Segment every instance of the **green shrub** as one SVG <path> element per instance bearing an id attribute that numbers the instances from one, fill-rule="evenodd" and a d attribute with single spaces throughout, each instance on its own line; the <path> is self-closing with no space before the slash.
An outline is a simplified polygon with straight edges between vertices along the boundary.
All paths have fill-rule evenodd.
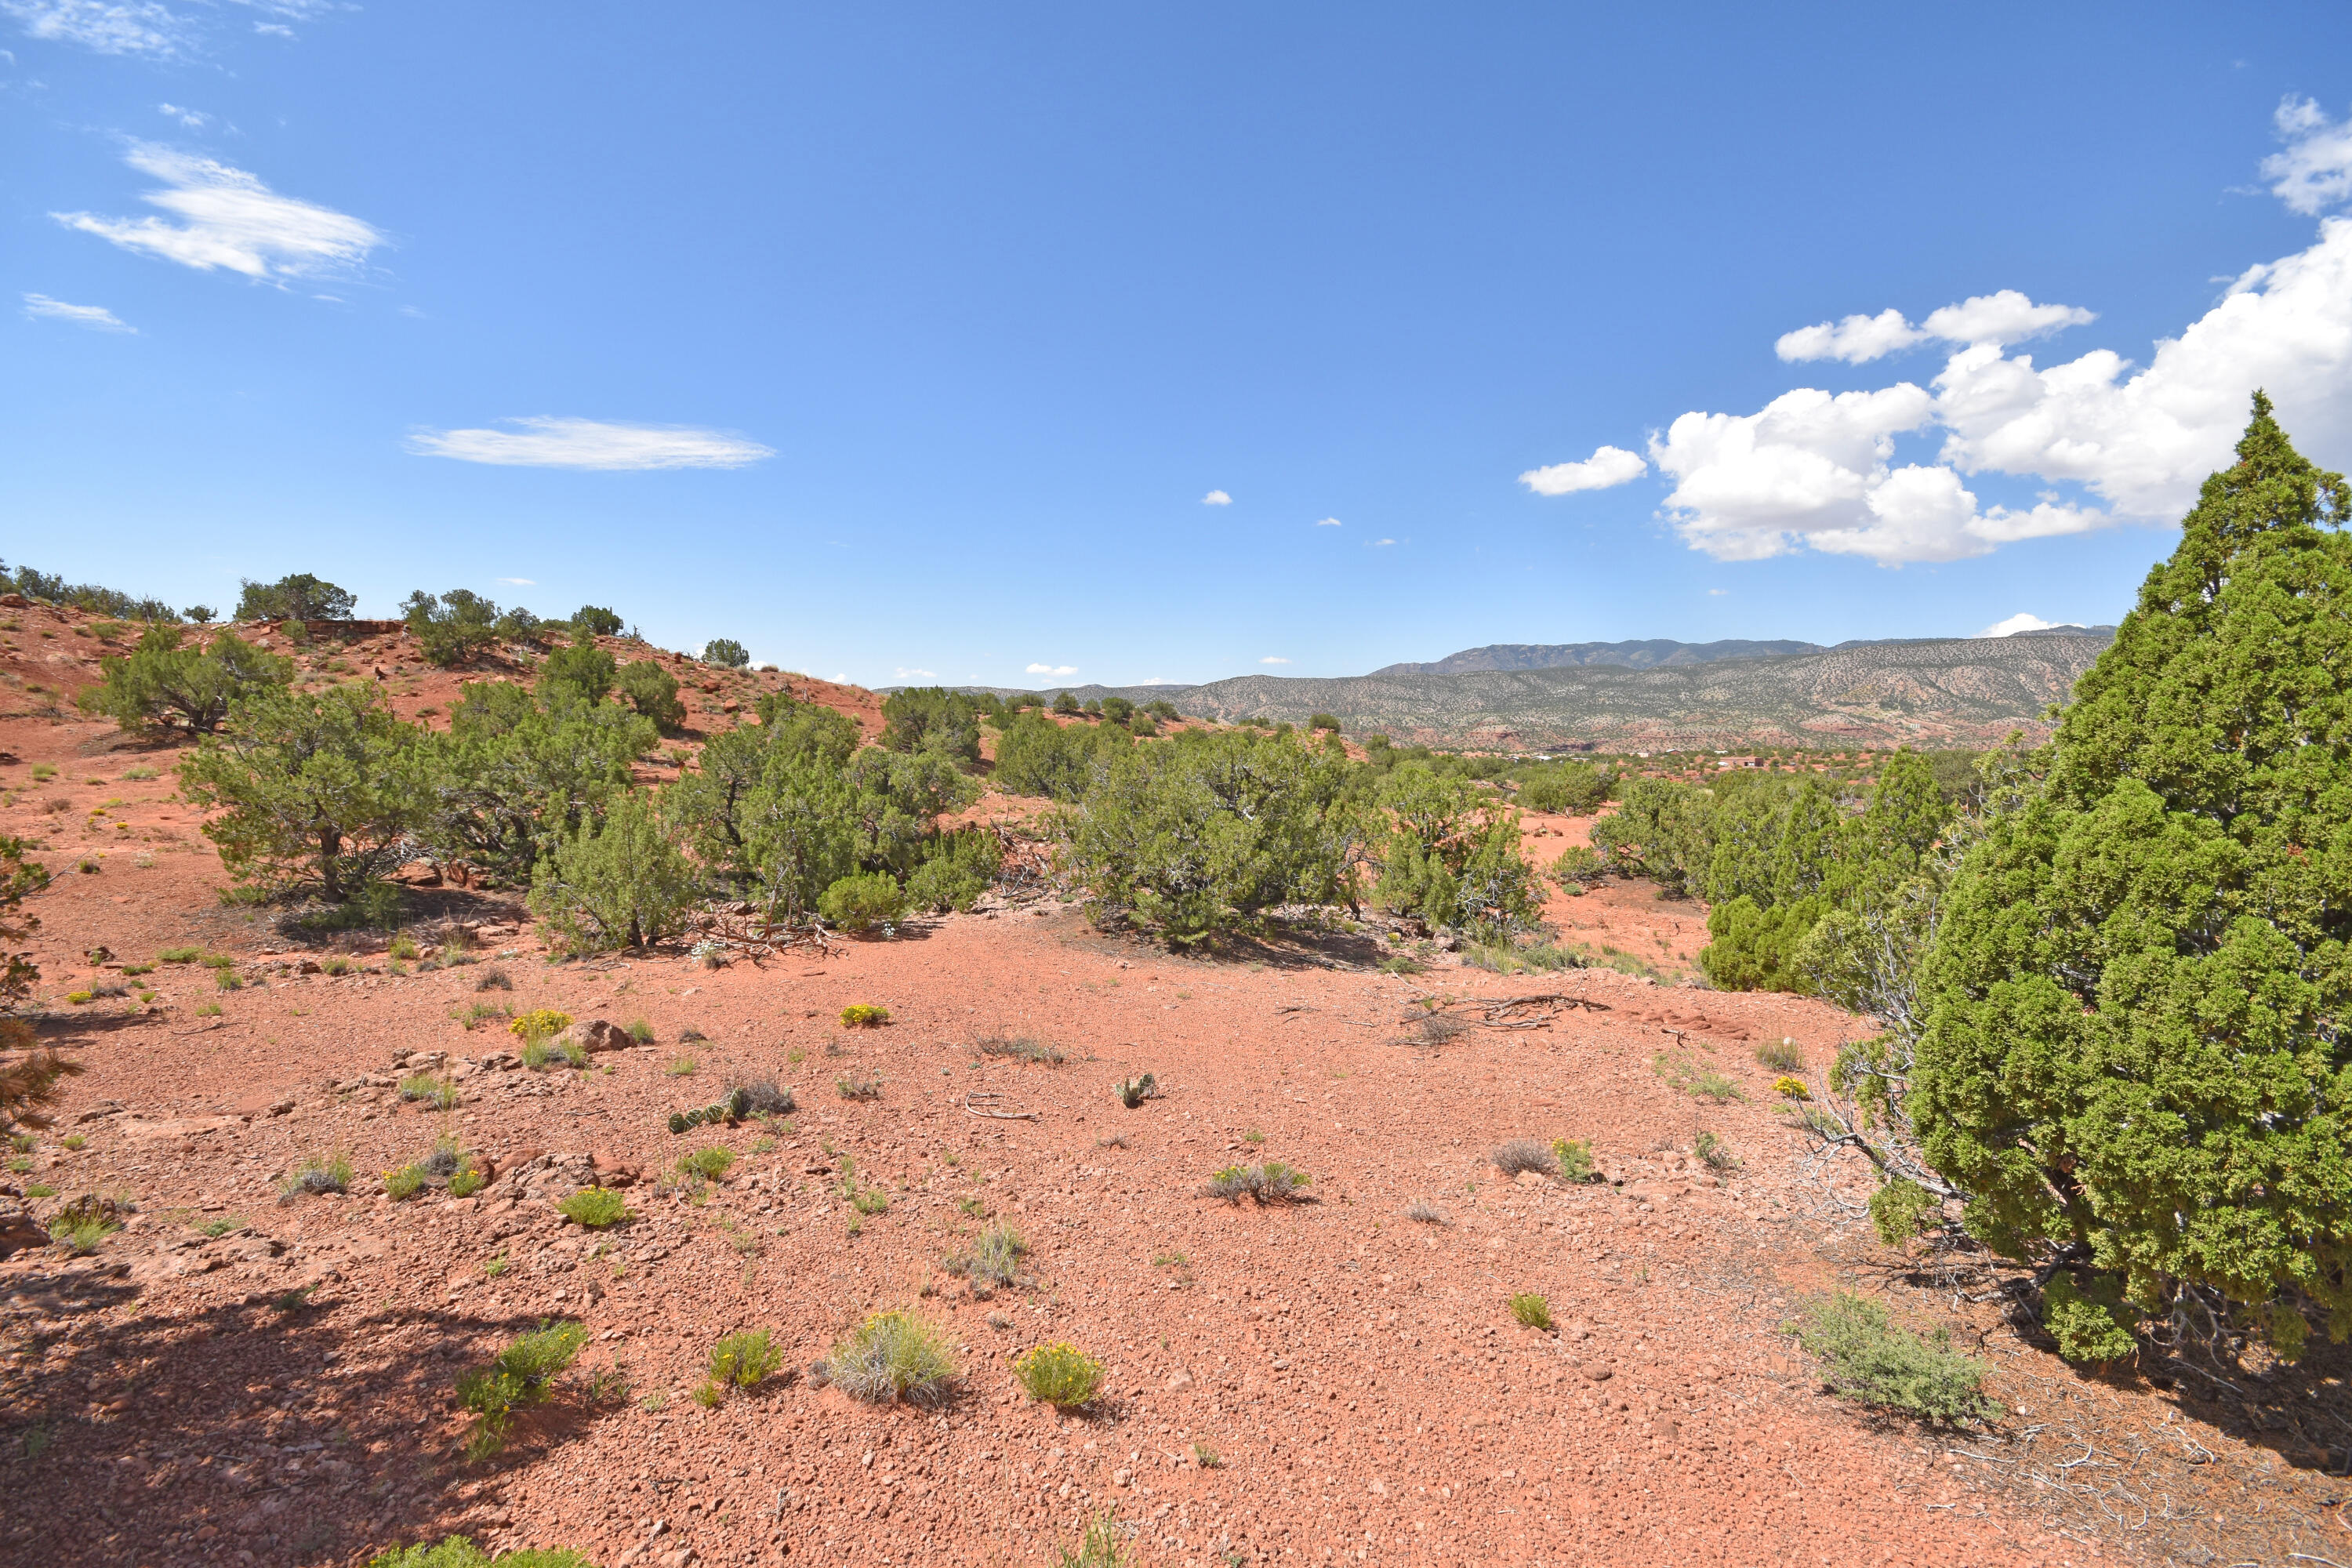
<path id="1" fill-rule="evenodd" d="M 1070 831 L 1069 868 L 1108 910 L 1157 930 L 1171 942 L 1188 943 L 1255 924 L 1265 910 L 1286 902 L 1328 903 L 1345 897 L 1351 886 L 1353 857 L 1367 829 L 1361 808 L 1347 791 L 1348 766 L 1284 738 L 1196 731 L 1118 753 L 1086 798 Z"/>
<path id="2" fill-rule="evenodd" d="M 298 622 L 351 620 L 357 602 L 353 594 L 310 574 L 295 574 L 267 584 L 244 579 L 235 619 L 241 621 L 291 620 Z"/>
<path id="3" fill-rule="evenodd" d="M 782 1368 L 783 1352 L 772 1344 L 770 1330 L 735 1331 L 721 1338 L 709 1353 L 707 1374 L 713 1384 L 751 1390 Z"/>
<path id="4" fill-rule="evenodd" d="M 1458 926 L 1477 932 L 1481 941 L 1496 943 L 1533 924 L 1542 902 L 1538 876 L 1521 852 L 1518 815 L 1473 788 L 1467 780 L 1415 762 L 1393 769 L 1381 781 L 1379 799 L 1394 824 L 1382 856 L 1381 875 L 1372 895 L 1383 909 L 1415 917 L 1431 926 Z"/>
<path id="5" fill-rule="evenodd" d="M 128 655 L 107 654 L 100 658 L 100 684 L 84 689 L 77 701 L 84 710 L 111 716 L 124 731 L 152 725 L 206 735 L 219 730 L 237 697 L 259 688 L 286 686 L 293 673 L 292 660 L 257 649 L 224 630 L 200 650 L 182 647 L 187 634 L 178 626 L 158 623 L 149 626 Z"/>
<path id="6" fill-rule="evenodd" d="M 999 1036 L 983 1037 L 971 1047 L 978 1055 L 1059 1067 L 1068 1058 L 1060 1047 L 1028 1037 L 1007 1037 Z"/>
<path id="7" fill-rule="evenodd" d="M 1784 1037 L 1777 1041 L 1768 1041 L 1755 1047 L 1754 1056 L 1759 1064 L 1780 1073 L 1801 1074 L 1808 1065 L 1805 1054 L 1790 1038 Z"/>
<path id="8" fill-rule="evenodd" d="M 880 744 L 900 753 L 929 749 L 969 765 L 980 762 L 980 706 L 972 697 L 937 687 L 901 689 L 887 696 L 881 706 L 885 725 Z"/>
<path id="9" fill-rule="evenodd" d="M 2114 641 L 2080 680 L 2040 763 L 2047 777 L 1968 848 L 1923 969 L 1911 1111 L 1930 1164 L 1971 1196 L 1963 1223 L 1971 1234 L 2012 1258 L 2073 1248 L 2124 1279 L 2123 1299 L 2159 1317 L 2187 1287 L 2203 1287 L 2247 1308 L 2279 1354 L 2300 1354 L 2315 1308 L 2336 1342 L 2352 1335 L 2352 1139 L 2346 1138 L 2343 1085 L 2352 1081 L 2352 1035 L 2337 1026 L 2352 998 L 2352 972 L 2338 958 L 2352 869 L 2340 850 L 2352 756 L 2336 740 L 2352 725 L 2351 635 L 2341 608 L 2352 593 L 2352 489 L 2295 451 L 2259 392 L 2234 466 L 2208 478 L 2172 556 L 2151 570 Z"/>
<path id="10" fill-rule="evenodd" d="M 625 1201 L 618 1192 L 600 1187 L 592 1187 L 580 1190 L 562 1200 L 556 1206 L 567 1220 L 589 1229 L 601 1229 L 623 1223 L 632 1216 Z"/>
<path id="11" fill-rule="evenodd" d="M 644 947 L 678 931 L 698 892 L 698 876 L 657 811 L 640 795 L 626 792 L 613 799 L 600 832 L 583 825 L 575 835 L 562 841 L 533 872 L 530 904 L 534 913 L 549 923 L 572 952 L 591 952 Z"/>
<path id="12" fill-rule="evenodd" d="M 601 701 L 610 690 L 618 674 L 615 659 L 585 639 L 551 652 L 540 668 L 541 700 L 554 702 L 573 701 L 592 704 Z"/>
<path id="13" fill-rule="evenodd" d="M 957 1371 L 945 1337 L 932 1323 L 908 1310 L 876 1312 L 833 1349 L 823 1366 L 830 1382 L 853 1396 L 876 1403 L 902 1398 L 919 1403 L 943 1397 Z"/>
<path id="14" fill-rule="evenodd" d="M 1867 1208 L 1877 1234 L 1885 1244 L 1895 1248 L 1906 1246 L 1940 1220 L 1940 1201 L 1918 1182 L 1898 1177 L 1885 1182 L 1871 1196 Z"/>
<path id="15" fill-rule="evenodd" d="M 1132 742 L 1129 734 L 1079 725 L 1062 726 L 1038 713 L 1024 713 L 1001 732 L 992 784 L 1006 794 L 1041 796 L 1070 804 L 1084 798 L 1102 770 Z M 1055 712 L 1078 710 L 1074 700 L 1066 710 L 1056 703 Z"/>
<path id="16" fill-rule="evenodd" d="M 157 953 L 157 961 L 162 963 L 186 964 L 196 963 L 201 954 L 201 949 L 191 946 L 184 946 L 163 949 Z"/>
<path id="17" fill-rule="evenodd" d="M 709 640 L 705 645 L 700 657 L 703 662 L 723 668 L 739 669 L 748 668 L 751 662 L 750 651 L 738 640 L 724 637 Z"/>
<path id="18" fill-rule="evenodd" d="M 656 1037 L 653 1028 L 646 1019 L 638 1018 L 632 1021 L 626 1027 L 625 1032 L 631 1039 L 640 1046 L 654 1043 Z"/>
<path id="19" fill-rule="evenodd" d="M 205 736 L 178 769 L 182 794 L 207 816 L 201 831 L 217 846 L 225 867 L 242 886 L 272 890 L 313 883 L 330 905 L 364 894 L 412 851 L 415 832 L 426 821 L 433 800 L 424 731 L 397 718 L 374 686 L 352 684 L 308 694 L 273 686 L 250 687 L 234 700 L 224 734 Z"/>
<path id="20" fill-rule="evenodd" d="M 2000 1406 L 1982 1393 L 1982 1366 L 1967 1356 L 1952 1351 L 1943 1330 L 1926 1341 L 1894 1324 L 1883 1306 L 1843 1290 L 1803 1304 L 1800 1320 L 1785 1327 L 1806 1351 L 1821 1360 L 1822 1380 L 1839 1394 L 1870 1405 L 1907 1411 L 1932 1420 L 1951 1423 L 1991 1418 Z"/>
<path id="21" fill-rule="evenodd" d="M 862 1079 L 844 1076 L 836 1079 L 836 1091 L 842 1099 L 856 1101 L 878 1100 L 883 1093 L 884 1086 L 879 1077 Z"/>
<path id="22" fill-rule="evenodd" d="M 1547 1298 L 1534 1292 L 1519 1292 L 1510 1296 L 1508 1305 L 1512 1315 L 1520 1325 L 1542 1331 L 1549 1331 L 1554 1325 Z"/>
<path id="23" fill-rule="evenodd" d="M 395 1201 L 404 1201 L 413 1196 L 426 1185 L 426 1173 L 421 1165 L 412 1164 L 408 1166 L 384 1172 L 383 1178 L 387 1194 Z"/>
<path id="24" fill-rule="evenodd" d="M 1739 1169 L 1739 1159 L 1722 1140 L 1710 1131 L 1701 1130 L 1695 1134 L 1694 1152 L 1704 1164 L 1719 1173 L 1727 1173 Z"/>
<path id="25" fill-rule="evenodd" d="M 2090 1290 L 2084 1290 L 2071 1275 L 2063 1270 L 2053 1274 L 2043 1290 L 2042 1324 L 2057 1342 L 2062 1356 L 2072 1363 L 2103 1364 L 2128 1357 L 2139 1348 L 2133 1331 L 2137 1317 L 2122 1300 L 2117 1280 L 2111 1275 L 2094 1276 Z"/>
<path id="26" fill-rule="evenodd" d="M 1004 852 L 1002 839 L 992 829 L 980 828 L 941 835 L 925 851 L 926 858 L 908 878 L 905 892 L 910 907 L 937 913 L 968 910 L 987 889 L 1001 870 Z"/>
<path id="27" fill-rule="evenodd" d="M 845 1006 L 838 1016 L 844 1028 L 866 1028 L 877 1027 L 888 1021 L 890 1016 L 887 1008 L 874 1005 L 862 1004 Z"/>
<path id="28" fill-rule="evenodd" d="M 1712 941 L 1699 954 L 1700 966 L 1711 984 L 1727 991 L 1763 990 L 1790 992 L 1808 989 L 1799 959 L 1808 937 L 1832 903 L 1827 895 L 1806 897 L 1759 908 L 1754 899 L 1744 894 L 1712 908 L 1706 924 Z"/>
<path id="29" fill-rule="evenodd" d="M 907 896 L 898 880 L 885 872 L 858 873 L 839 879 L 827 887 L 818 902 L 818 912 L 828 923 L 842 931 L 864 932 L 897 925 L 906 918 Z"/>
<path id="30" fill-rule="evenodd" d="M 1547 766 L 1528 776 L 1517 791 L 1516 801 L 1523 809 L 1549 815 L 1589 816 L 1609 798 L 1614 781 L 1607 771 L 1587 764 L 1563 763 Z"/>
<path id="31" fill-rule="evenodd" d="M 618 637 L 624 631 L 624 618 L 608 607 L 583 605 L 571 618 L 570 624 L 576 633 L 593 637 Z"/>
<path id="32" fill-rule="evenodd" d="M 1033 1399 L 1067 1411 L 1088 1404 L 1099 1391 L 1106 1371 L 1102 1363 L 1066 1342 L 1055 1342 L 1034 1346 L 1013 1362 L 1013 1370 L 1021 1384 Z"/>
<path id="33" fill-rule="evenodd" d="M 588 1340 L 587 1327 L 578 1321 L 560 1321 L 516 1339 L 488 1365 L 468 1370 L 457 1382 L 460 1403 L 477 1417 L 467 1445 L 467 1457 L 481 1459 L 501 1447 L 514 1410 L 545 1402 L 551 1381 L 571 1364 Z"/>
<path id="34" fill-rule="evenodd" d="M 616 679 L 620 692 L 641 716 L 650 721 L 664 733 L 673 733 L 684 725 L 688 716 L 676 678 L 659 663 L 650 659 L 640 659 L 620 667 Z"/>
<path id="35" fill-rule="evenodd" d="M 395 1546 L 371 1558 L 366 1568 L 597 1568 L 590 1559 L 572 1550 L 530 1548 L 492 1555 L 475 1546 L 467 1537 L 450 1535 L 436 1546 L 421 1542 L 405 1548 Z"/>
<path id="36" fill-rule="evenodd" d="M 470 1168 L 459 1171 L 451 1176 L 447 1189 L 451 1196 L 457 1198 L 467 1197 L 480 1191 L 487 1184 L 487 1179 L 479 1171 Z"/>
<path id="37" fill-rule="evenodd" d="M 467 663 L 499 639 L 499 606 L 491 601 L 466 589 L 455 589 L 437 596 L 417 590 L 401 605 L 410 630 L 429 662 L 445 668 Z"/>
<path id="38" fill-rule="evenodd" d="M 724 1145 L 709 1145 L 688 1152 L 677 1160 L 677 1168 L 682 1174 L 715 1180 L 724 1175 L 731 1166 L 736 1157 L 732 1150 Z"/>

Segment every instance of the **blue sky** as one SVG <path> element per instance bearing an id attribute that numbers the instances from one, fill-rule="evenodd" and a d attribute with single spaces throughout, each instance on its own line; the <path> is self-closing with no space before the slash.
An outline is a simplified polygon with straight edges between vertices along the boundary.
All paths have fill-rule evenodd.
<path id="1" fill-rule="evenodd" d="M 232 604 L 238 578 L 315 571 L 384 615 L 412 588 L 467 587 L 551 615 L 608 603 L 666 647 L 733 635 L 763 658 L 825 676 L 1023 684 L 1347 673 L 1494 641 L 1951 635 L 2010 620 L 2114 620 L 2263 383 L 2312 456 L 2352 467 L 2352 15 L 2342 6 L 922 6 L 333 4 L 329 0 L 1 0 L 0 557 L 185 603 Z"/>

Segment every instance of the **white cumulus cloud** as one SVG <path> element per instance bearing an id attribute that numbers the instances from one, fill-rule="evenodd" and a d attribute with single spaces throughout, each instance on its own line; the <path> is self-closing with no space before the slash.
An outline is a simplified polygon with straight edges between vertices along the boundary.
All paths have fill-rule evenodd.
<path id="1" fill-rule="evenodd" d="M 1213 489 L 1203 497 L 1201 504 L 1211 506 L 1227 506 L 1232 504 L 1232 497 L 1222 489 Z"/>
<path id="2" fill-rule="evenodd" d="M 55 220 L 121 247 L 206 271 L 224 268 L 262 281 L 349 269 L 385 240 L 380 231 L 359 218 L 273 192 L 253 174 L 209 159 L 150 143 L 134 143 L 125 159 L 131 166 L 163 182 L 164 188 L 143 193 L 142 199 L 178 219 L 107 217 L 85 212 L 52 213 Z"/>
<path id="3" fill-rule="evenodd" d="M 58 321 L 97 331 L 119 333 L 135 333 L 136 329 L 122 321 L 105 307 L 68 303 L 38 293 L 26 293 L 22 295 L 26 319 Z"/>
<path id="4" fill-rule="evenodd" d="M 1386 537 L 1369 542 L 1369 548 L 1381 548 L 1393 546 L 1398 542 L 1394 539 Z"/>
<path id="5" fill-rule="evenodd" d="M 1834 359 L 1860 364 L 1933 340 L 1963 344 L 2016 342 L 2095 321 L 2095 313 L 2076 306 L 2036 303 L 2019 290 L 2004 289 L 1938 308 L 1916 327 L 1892 307 L 1874 316 L 1852 315 L 1836 323 L 1824 322 L 1784 333 L 1775 343 L 1777 356 L 1787 363 Z"/>
<path id="6" fill-rule="evenodd" d="M 411 453 L 492 465 L 558 468 L 604 471 L 742 467 L 773 455 L 773 449 L 731 433 L 698 427 L 626 424 L 576 418 L 538 416 L 503 421 L 511 429 L 464 428 L 417 431 L 405 443 Z"/>
<path id="7" fill-rule="evenodd" d="M 2050 630 L 2061 626 L 2072 626 L 2077 623 L 2058 623 L 2048 621 L 2026 612 L 2021 612 L 1993 624 L 1974 635 L 1980 638 L 1998 638 L 2021 632 Z"/>
<path id="8" fill-rule="evenodd" d="M 1278 656 L 1266 656 L 1260 658 L 1258 662 L 1264 665 L 1286 665 L 1292 662 L 1290 658 Z"/>
<path id="9" fill-rule="evenodd" d="M 1034 675 L 1045 675 L 1066 676 L 1076 673 L 1076 667 L 1066 666 L 1054 666 L 1043 663 L 1032 663 L 1025 667 L 1025 672 Z"/>
<path id="10" fill-rule="evenodd" d="M 2293 211 L 2314 216 L 2352 195 L 2352 121 L 2334 123 L 2314 100 L 2288 99 L 2281 103 L 2274 114 L 2274 127 L 2285 147 L 2264 160 L 2260 170 L 2273 194 Z"/>
<path id="11" fill-rule="evenodd" d="M 903 680 L 936 678 L 936 672 L 921 668 L 904 667 L 898 667 L 895 672 L 897 679 Z"/>
<path id="12" fill-rule="evenodd" d="M 533 586 L 537 584 L 534 580 L 520 577 L 501 577 L 495 580 L 500 584 L 507 585 Z"/>
<path id="13" fill-rule="evenodd" d="M 1639 454 L 1605 444 L 1598 447 L 1590 458 L 1548 466 L 1521 473 L 1519 481 L 1539 495 L 1555 496 L 1614 487 L 1632 481 L 1647 472 L 1648 465 Z"/>
<path id="14" fill-rule="evenodd" d="M 1343 526 L 1342 521 L 1335 517 L 1328 517 L 1318 521 L 1314 526 L 1338 528 Z"/>
<path id="15" fill-rule="evenodd" d="M 2228 463 L 2255 389 L 2267 391 L 2284 425 L 2317 460 L 2341 466 L 2352 449 L 2352 216 L 2326 216 L 2306 249 L 2246 268 L 2199 320 L 2156 343 L 2143 363 L 2105 347 L 2043 365 L 2016 344 L 2095 319 L 2081 307 L 2037 303 L 2015 289 L 1979 295 L 1932 312 L 1916 328 L 1892 310 L 1805 329 L 1779 340 L 1781 358 L 1869 361 L 1906 344 L 1934 340 L 1955 345 L 1925 386 L 1910 380 L 1846 394 L 1796 387 L 1750 415 L 1688 411 L 1649 439 L 1649 458 L 1671 486 L 1662 515 L 1693 547 L 1725 560 L 1752 560 L 1801 549 L 1861 556 L 1887 565 L 1979 556 L 2008 543 L 2131 522 L 2174 521 L 2193 502 L 2204 476 Z M 2277 117 L 2287 149 L 2263 167 L 2280 198 L 2300 212 L 2352 198 L 2352 129 L 2332 122 L 2311 103 L 2289 101 Z M 2038 493 L 2032 505 L 1982 505 L 1976 489 L 1994 478 L 2025 481 Z"/>

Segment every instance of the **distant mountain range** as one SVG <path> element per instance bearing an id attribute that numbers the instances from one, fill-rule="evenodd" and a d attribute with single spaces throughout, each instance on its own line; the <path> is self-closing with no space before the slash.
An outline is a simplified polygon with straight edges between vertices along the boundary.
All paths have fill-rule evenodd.
<path id="1" fill-rule="evenodd" d="M 2067 699 L 2076 680 L 2113 639 L 2114 627 L 2063 627 L 2001 637 L 1854 641 L 1831 647 L 1790 641 L 1686 644 L 1665 640 L 1572 645 L 1496 645 L 1460 652 L 1431 664 L 1396 664 L 1360 678 L 1320 679 L 1250 675 L 1202 685 L 1044 687 L 1087 700 L 1116 694 L 1139 703 L 1164 698 L 1187 714 L 1229 721 L 1251 715 L 1302 724 L 1318 711 L 1338 716 L 1351 732 L 1386 732 L 1401 742 L 1533 751 L 1650 751 L 1789 745 L 1822 747 L 1990 746 L 2015 729 L 2040 734 L 2048 708 Z M 1010 696 L 1030 688 L 970 688 Z"/>

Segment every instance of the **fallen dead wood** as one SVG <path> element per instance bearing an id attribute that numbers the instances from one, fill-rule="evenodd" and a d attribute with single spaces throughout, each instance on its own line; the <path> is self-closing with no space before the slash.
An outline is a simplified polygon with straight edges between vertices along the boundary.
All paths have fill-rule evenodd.
<path id="1" fill-rule="evenodd" d="M 1000 1120 L 1042 1120 L 1042 1112 L 1025 1110 L 1004 1095 L 992 1091 L 974 1091 L 966 1096 L 963 1108 L 967 1114 Z"/>

